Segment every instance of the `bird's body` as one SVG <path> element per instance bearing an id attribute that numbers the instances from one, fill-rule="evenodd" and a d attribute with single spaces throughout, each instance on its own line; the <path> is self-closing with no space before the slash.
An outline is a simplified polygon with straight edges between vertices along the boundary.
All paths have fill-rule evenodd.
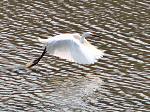
<path id="1" fill-rule="evenodd" d="M 75 33 L 69 34 L 70 33 L 56 35 L 56 36 L 48 38 L 49 39 L 40 39 L 39 37 L 39 41 L 46 44 L 46 52 L 47 52 L 51 55 L 59 57 L 63 59 L 65 59 L 69 61 L 81 64 L 94 64 L 97 60 L 103 56 L 104 52 L 102 50 L 98 50 L 95 46 L 91 45 L 85 38 L 91 34 L 89 31 L 87 34 L 87 32 L 82 35 L 78 34 L 79 33 Z"/>

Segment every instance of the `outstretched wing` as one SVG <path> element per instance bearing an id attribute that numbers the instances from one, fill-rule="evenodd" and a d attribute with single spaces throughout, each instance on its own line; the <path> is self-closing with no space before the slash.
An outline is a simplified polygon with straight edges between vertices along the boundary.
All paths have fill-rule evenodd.
<path id="1" fill-rule="evenodd" d="M 97 61 L 98 57 L 100 57 L 103 55 L 99 53 L 100 51 L 92 46 L 92 48 L 89 44 L 88 46 L 84 44 L 80 43 L 80 41 L 74 38 L 58 38 L 52 37 L 52 39 L 51 37 L 47 43 L 47 49 L 48 53 L 49 53 L 54 56 L 61 57 L 59 58 L 65 59 L 69 61 L 75 62 L 81 64 L 92 64 Z"/>
<path id="2" fill-rule="evenodd" d="M 85 46 L 92 52 L 92 56 L 93 55 L 95 59 L 99 59 L 103 57 L 104 53 L 104 50 L 100 50 L 96 48 L 98 47 L 96 47 L 91 44 L 85 39 L 83 45 L 84 43 L 84 47 Z"/>

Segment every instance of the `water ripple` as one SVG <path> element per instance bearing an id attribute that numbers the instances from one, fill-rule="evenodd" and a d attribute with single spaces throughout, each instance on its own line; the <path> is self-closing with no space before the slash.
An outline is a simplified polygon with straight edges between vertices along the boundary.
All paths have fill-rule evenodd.
<path id="1" fill-rule="evenodd" d="M 118 112 L 123 111 L 141 111 L 148 112 L 149 110 L 149 70 L 149 37 L 150 35 L 149 30 L 150 26 L 149 21 L 149 2 L 145 0 L 141 1 L 140 0 L 134 1 L 98 1 L 94 0 L 92 1 L 88 0 L 68 1 L 63 0 L 39 1 L 18 1 L 20 0 L 9 1 L 5 0 L 0 2 L 3 4 L 0 8 L 0 57 L 0 111 L 39 111 L 64 112 L 83 111 L 87 112 L 112 111 Z M 87 38 L 87 40 L 100 49 L 106 50 L 103 58 L 99 60 L 96 64 L 90 65 L 80 65 L 46 54 L 39 64 L 31 69 L 27 69 L 24 65 L 32 59 L 38 57 L 42 52 L 44 45 L 37 41 L 37 37 L 46 38 L 60 33 L 69 32 L 77 32 L 81 33 L 85 31 L 95 31 L 99 36 L 93 38 L 91 37 Z"/>

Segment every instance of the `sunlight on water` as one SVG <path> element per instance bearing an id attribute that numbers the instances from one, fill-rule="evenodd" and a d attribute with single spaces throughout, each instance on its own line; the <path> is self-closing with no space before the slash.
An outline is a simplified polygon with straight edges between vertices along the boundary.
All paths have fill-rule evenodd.
<path id="1" fill-rule="evenodd" d="M 139 1 L 141 0 L 133 1 L 109 1 L 87 0 L 61 0 L 39 1 L 34 1 L 4 0 L 0 2 L 2 5 L 0 8 L 0 85 L 0 111 L 9 112 L 15 111 L 16 112 L 27 111 L 40 112 L 38 111 L 53 112 L 108 112 L 106 111 L 115 112 L 149 112 L 149 99 L 150 95 L 149 88 L 149 38 L 150 34 L 149 30 L 150 26 L 149 17 L 150 19 L 149 10 L 149 1 L 147 0 Z M 39 37 L 43 39 L 62 33 L 70 33 L 75 32 L 82 33 L 86 31 L 95 31 L 99 36 L 86 38 L 88 41 L 99 49 L 106 51 L 104 57 L 94 64 L 90 65 L 80 65 L 46 54 L 39 64 L 30 69 L 25 67 L 26 63 L 38 57 L 42 52 L 44 45 L 37 41 Z"/>

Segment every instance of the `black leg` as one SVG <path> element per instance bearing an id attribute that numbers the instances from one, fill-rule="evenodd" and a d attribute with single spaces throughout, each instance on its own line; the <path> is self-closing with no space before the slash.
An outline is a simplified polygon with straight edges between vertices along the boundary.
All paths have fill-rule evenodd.
<path id="1" fill-rule="evenodd" d="M 28 68 L 30 68 L 35 65 L 38 64 L 38 63 L 40 60 L 44 55 L 47 51 L 46 52 L 46 47 L 45 47 L 40 57 L 34 60 L 25 66 Z"/>

